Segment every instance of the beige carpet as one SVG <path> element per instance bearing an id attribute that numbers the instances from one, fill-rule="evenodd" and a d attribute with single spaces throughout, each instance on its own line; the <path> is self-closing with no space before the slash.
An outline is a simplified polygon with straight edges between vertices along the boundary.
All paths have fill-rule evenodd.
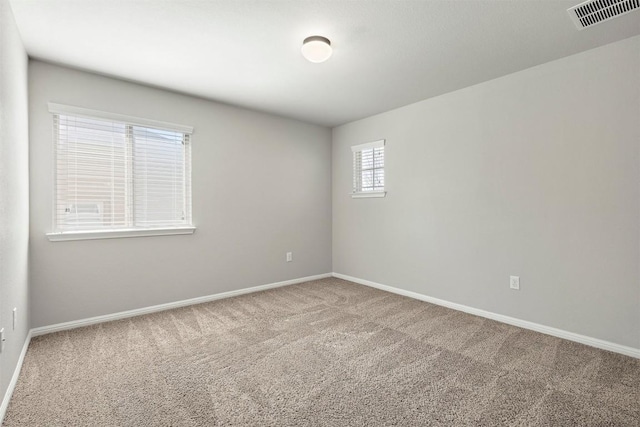
<path id="1" fill-rule="evenodd" d="M 483 425 L 546 426 L 638 426 L 640 422 L 640 360 L 626 357 L 336 279 L 325 279 L 180 309 L 33 338 L 4 425 L 9 426 L 377 426 Z"/>

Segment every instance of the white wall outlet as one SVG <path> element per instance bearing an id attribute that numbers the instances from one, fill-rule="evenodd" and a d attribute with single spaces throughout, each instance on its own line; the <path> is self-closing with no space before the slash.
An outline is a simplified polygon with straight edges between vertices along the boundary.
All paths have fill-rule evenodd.
<path id="1" fill-rule="evenodd" d="M 291 262 L 292 260 L 292 252 L 287 252 L 286 255 L 286 262 Z"/>
<path id="2" fill-rule="evenodd" d="M 5 335 L 4 328 L 0 329 L 0 354 L 4 349 Z"/>
<path id="3" fill-rule="evenodd" d="M 519 290 L 520 288 L 520 277 L 518 276 L 510 276 L 510 288 L 515 290 Z"/>
<path id="4" fill-rule="evenodd" d="M 13 313 L 12 324 L 13 330 L 15 330 L 17 325 L 17 307 L 14 307 L 13 309 Z"/>

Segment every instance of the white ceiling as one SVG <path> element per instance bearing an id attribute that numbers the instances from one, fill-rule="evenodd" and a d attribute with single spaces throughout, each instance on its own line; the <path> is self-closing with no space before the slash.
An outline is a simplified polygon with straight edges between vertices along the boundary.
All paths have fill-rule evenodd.
<path id="1" fill-rule="evenodd" d="M 578 32 L 565 10 L 582 0 L 476 0 L 472 1 L 344 0 L 154 0 L 10 0 L 28 55 L 36 58 L 237 105 L 331 126 L 337 125 L 491 79 L 588 49 L 640 34 L 640 15 L 639 10 Z M 300 55 L 302 39 L 315 34 L 329 37 L 334 48 L 333 56 L 325 63 L 313 65 Z"/>

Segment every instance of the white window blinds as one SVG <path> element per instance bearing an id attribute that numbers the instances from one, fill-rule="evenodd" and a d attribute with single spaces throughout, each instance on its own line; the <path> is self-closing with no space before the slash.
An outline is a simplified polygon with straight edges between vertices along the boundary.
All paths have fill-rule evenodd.
<path id="1" fill-rule="evenodd" d="M 91 117 L 54 112 L 55 168 L 55 200 L 54 227 L 56 232 L 75 231 L 167 228 L 191 225 L 191 177 L 190 134 L 181 130 L 171 130 L 103 117 Z"/>
<path id="2" fill-rule="evenodd" d="M 189 180 L 185 178 L 189 172 L 188 167 L 190 163 L 189 154 L 189 135 L 177 132 L 161 130 L 138 126 L 131 126 L 130 131 L 132 135 L 132 150 L 133 218 L 136 226 L 147 227 L 162 227 L 185 224 L 190 224 L 190 195 Z"/>
<path id="3" fill-rule="evenodd" d="M 372 193 L 384 193 L 384 148 L 385 141 L 381 140 L 373 142 L 359 145 L 352 147 L 353 157 L 353 194 Z"/>

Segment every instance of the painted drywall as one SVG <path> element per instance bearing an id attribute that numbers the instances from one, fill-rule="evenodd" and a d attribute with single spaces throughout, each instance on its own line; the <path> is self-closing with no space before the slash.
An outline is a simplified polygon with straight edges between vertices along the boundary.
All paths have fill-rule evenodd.
<path id="1" fill-rule="evenodd" d="M 28 314 L 28 270 L 29 204 L 28 191 L 29 187 L 28 142 L 28 79 L 27 56 L 24 49 L 8 2 L 0 0 L 0 328 L 4 328 L 6 340 L 3 351 L 0 355 L 0 396 L 4 396 L 13 375 L 29 329 Z M 13 328 L 13 308 L 17 308 L 17 321 L 15 330 Z"/>
<path id="2" fill-rule="evenodd" d="M 43 326 L 319 274 L 331 272 L 331 132 L 328 128 L 229 106 L 37 61 L 30 61 L 31 231 L 31 303 L 33 327 Z M 193 221 L 197 228 L 193 235 L 57 242 L 50 242 L 45 236 L 52 224 L 52 117 L 47 108 L 48 101 L 63 104 L 193 126 L 192 155 Z M 293 251 L 293 262 L 285 262 L 286 251 Z"/>
<path id="3" fill-rule="evenodd" d="M 335 272 L 640 349 L 640 77 L 640 37 L 635 37 L 348 124 L 333 129 L 333 266 Z M 386 138 L 386 198 L 351 199 L 352 157 L 350 146 Z M 509 290 L 509 275 L 520 275 L 520 291 Z"/>

